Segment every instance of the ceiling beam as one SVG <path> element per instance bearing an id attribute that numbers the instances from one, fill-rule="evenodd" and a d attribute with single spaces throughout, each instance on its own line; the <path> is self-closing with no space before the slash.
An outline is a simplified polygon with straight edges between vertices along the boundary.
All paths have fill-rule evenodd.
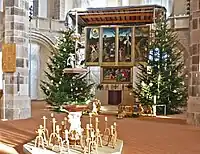
<path id="1" fill-rule="evenodd" d="M 113 17 L 123 17 L 138 16 L 153 16 L 153 11 L 152 13 L 148 13 L 142 12 L 144 13 L 137 13 L 125 14 L 127 13 L 123 14 L 103 14 L 99 13 L 101 14 L 91 15 L 81 15 L 79 16 L 83 19 L 90 18 L 97 18 L 102 17 L 100 18 Z"/>
<path id="2" fill-rule="evenodd" d="M 138 23 L 136 22 L 141 23 L 141 22 L 144 23 L 149 23 L 153 22 L 153 19 L 149 19 L 145 20 L 144 19 L 142 20 L 123 20 L 117 21 L 119 20 L 113 21 L 95 21 L 87 22 L 88 25 L 103 24 L 118 24 L 127 23 L 125 24 L 130 23 Z"/>

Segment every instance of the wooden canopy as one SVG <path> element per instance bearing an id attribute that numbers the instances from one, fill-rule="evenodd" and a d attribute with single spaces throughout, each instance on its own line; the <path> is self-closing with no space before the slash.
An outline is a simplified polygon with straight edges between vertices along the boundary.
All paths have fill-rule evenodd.
<path id="1" fill-rule="evenodd" d="M 165 14 L 166 10 L 164 7 L 157 5 L 140 5 L 136 6 L 131 6 L 113 7 L 93 8 L 88 8 L 84 10 L 76 9 L 71 10 L 68 14 L 72 19 L 74 21 L 78 21 L 78 25 L 83 27 L 87 26 L 108 25 L 125 25 L 146 24 L 150 24 L 154 22 L 154 19 L 160 16 Z M 76 20 L 76 17 L 78 17 L 78 20 Z"/>

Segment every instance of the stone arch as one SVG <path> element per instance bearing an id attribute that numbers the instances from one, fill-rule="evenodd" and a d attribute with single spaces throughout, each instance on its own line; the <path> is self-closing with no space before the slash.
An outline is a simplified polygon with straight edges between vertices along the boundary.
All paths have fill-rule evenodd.
<path id="1" fill-rule="evenodd" d="M 41 33 L 36 31 L 32 31 L 30 37 L 31 41 L 33 41 L 43 45 L 49 49 L 49 51 L 56 51 L 55 47 L 54 49 L 54 44 L 55 44 L 49 37 Z"/>
<path id="2" fill-rule="evenodd" d="M 34 45 L 39 46 L 39 51 L 34 53 L 38 56 L 34 56 L 37 62 L 35 63 L 35 60 L 31 60 L 31 62 L 35 64 L 34 65 L 34 66 L 31 71 L 32 73 L 35 72 L 37 73 L 31 75 L 31 81 L 34 81 L 34 85 L 35 84 L 32 88 L 32 92 L 31 93 L 32 99 L 40 100 L 45 98 L 43 93 L 40 88 L 40 81 L 46 79 L 44 71 L 47 71 L 46 62 L 47 62 L 50 55 L 50 51 L 55 51 L 56 53 L 56 49 L 54 46 L 55 42 L 49 37 L 41 32 L 37 31 L 32 31 L 30 37 L 31 41 L 30 43 L 32 44 L 31 48 L 34 48 Z M 34 55 L 33 51 L 31 55 Z M 32 66 L 33 64 L 31 65 Z"/>

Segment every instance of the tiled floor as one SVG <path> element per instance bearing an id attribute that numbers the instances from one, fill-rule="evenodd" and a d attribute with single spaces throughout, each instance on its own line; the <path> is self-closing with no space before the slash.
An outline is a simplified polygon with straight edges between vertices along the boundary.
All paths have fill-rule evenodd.
<path id="1" fill-rule="evenodd" d="M 145 118 L 135 119 L 131 118 L 118 120 L 113 116 L 108 116 L 109 125 L 116 121 L 118 126 L 118 135 L 120 139 L 124 140 L 124 145 L 123 154 L 200 154 L 200 128 L 192 126 L 186 125 L 184 120 L 163 119 L 149 118 Z M 35 137 L 35 131 L 38 125 L 43 123 L 41 117 L 44 115 L 50 117 L 51 112 L 45 109 L 44 108 L 44 104 L 41 102 L 34 102 L 32 110 L 32 118 L 27 120 L 5 121 L 7 122 L 0 121 L 0 142 L 3 142 L 9 144 L 14 147 L 18 150 L 20 154 L 23 153 L 22 145 L 31 139 Z M 59 122 L 64 118 L 65 114 L 56 114 L 56 117 Z M 104 119 L 103 115 L 99 116 L 100 120 L 100 128 L 103 129 L 104 127 L 103 123 Z M 83 127 L 89 121 L 88 117 L 83 117 Z M 50 127 L 51 123 L 49 121 L 48 126 Z"/>

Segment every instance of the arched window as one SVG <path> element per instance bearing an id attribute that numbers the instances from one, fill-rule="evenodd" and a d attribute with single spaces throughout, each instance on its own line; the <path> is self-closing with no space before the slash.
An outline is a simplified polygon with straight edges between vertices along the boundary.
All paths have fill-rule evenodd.
<path id="1" fill-rule="evenodd" d="M 152 4 L 164 6 L 167 10 L 167 17 L 169 17 L 171 15 L 172 11 L 173 4 L 173 0 L 142 0 L 142 5 L 146 5 L 150 4 L 154 5 Z"/>

